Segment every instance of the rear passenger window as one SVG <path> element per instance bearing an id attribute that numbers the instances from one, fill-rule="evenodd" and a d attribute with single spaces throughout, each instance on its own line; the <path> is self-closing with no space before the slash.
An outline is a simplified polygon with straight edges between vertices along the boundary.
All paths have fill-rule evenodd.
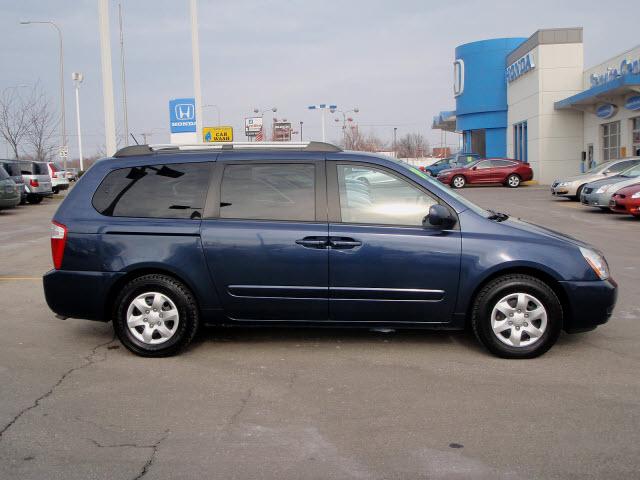
<path id="1" fill-rule="evenodd" d="M 212 164 L 207 162 L 204 163 L 191 163 L 142 166 L 115 170 L 107 175 L 95 193 L 93 199 L 93 207 L 103 215 L 118 217 L 168 218 L 198 219 L 202 217 Z"/>
<path id="2" fill-rule="evenodd" d="M 513 162 L 506 160 L 491 160 L 491 163 L 493 167 L 511 167 L 515 165 L 514 162 Z"/>
<path id="3" fill-rule="evenodd" d="M 301 221 L 315 221 L 315 166 L 311 164 L 248 164 L 246 165 L 227 165 L 224 170 L 221 189 L 220 218 L 268 220 Z"/>

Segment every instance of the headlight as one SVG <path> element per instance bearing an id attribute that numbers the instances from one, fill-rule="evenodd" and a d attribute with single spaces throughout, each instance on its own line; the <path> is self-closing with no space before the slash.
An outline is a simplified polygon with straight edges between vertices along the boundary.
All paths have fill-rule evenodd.
<path id="1" fill-rule="evenodd" d="M 596 274 L 601 280 L 606 280 L 610 275 L 609 268 L 604 256 L 595 251 L 591 249 L 580 247 L 581 252 L 586 261 Z"/>
<path id="2" fill-rule="evenodd" d="M 636 199 L 640 198 L 640 191 L 635 193 L 631 196 L 632 199 Z"/>
<path id="3" fill-rule="evenodd" d="M 564 187 L 569 185 L 571 183 L 569 182 L 561 182 L 557 184 L 557 187 Z"/>

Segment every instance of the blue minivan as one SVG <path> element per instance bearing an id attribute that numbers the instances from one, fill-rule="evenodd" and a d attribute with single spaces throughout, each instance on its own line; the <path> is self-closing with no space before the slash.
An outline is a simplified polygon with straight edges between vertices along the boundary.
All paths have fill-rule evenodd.
<path id="1" fill-rule="evenodd" d="M 51 243 L 54 268 L 43 277 L 46 300 L 57 316 L 112 321 L 117 336 L 128 349 L 141 356 L 169 356 L 188 346 L 200 325 L 471 329 L 489 351 L 504 358 L 532 358 L 551 348 L 561 332 L 588 331 L 610 319 L 618 291 L 602 254 L 585 243 L 499 212 L 484 210 L 413 167 L 385 157 L 344 150 L 326 143 L 307 143 L 129 146 L 92 166 L 63 201 L 53 218 Z"/>

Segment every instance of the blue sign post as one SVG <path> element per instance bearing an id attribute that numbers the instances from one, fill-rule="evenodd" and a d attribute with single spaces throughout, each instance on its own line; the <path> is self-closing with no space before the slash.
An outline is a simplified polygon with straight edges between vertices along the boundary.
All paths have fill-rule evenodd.
<path id="1" fill-rule="evenodd" d="M 170 128 L 171 133 L 175 133 L 196 132 L 196 123 L 195 102 L 195 98 L 181 98 L 177 99 L 169 100 Z"/>

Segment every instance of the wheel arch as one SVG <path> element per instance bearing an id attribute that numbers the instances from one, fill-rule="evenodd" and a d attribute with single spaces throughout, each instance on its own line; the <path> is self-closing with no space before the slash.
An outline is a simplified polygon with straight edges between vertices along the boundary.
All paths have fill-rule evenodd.
<path id="1" fill-rule="evenodd" d="M 104 315 L 106 319 L 112 319 L 117 307 L 114 303 L 118 295 L 124 286 L 131 281 L 142 276 L 154 274 L 163 275 L 171 278 L 184 284 L 190 291 L 194 297 L 198 311 L 202 314 L 200 301 L 197 294 L 197 290 L 191 285 L 189 281 L 179 274 L 169 269 L 157 267 L 145 266 L 127 271 L 124 275 L 120 277 L 109 287 L 104 306 Z"/>
<path id="2" fill-rule="evenodd" d="M 549 286 L 556 295 L 560 301 L 563 313 L 563 317 L 566 326 L 566 319 L 571 318 L 570 304 L 566 292 L 558 280 L 551 274 L 541 269 L 529 266 L 510 266 L 490 273 L 476 286 L 465 309 L 465 328 L 470 325 L 472 312 L 477 296 L 488 283 L 500 277 L 512 274 L 518 274 L 531 276 L 543 282 Z"/>

